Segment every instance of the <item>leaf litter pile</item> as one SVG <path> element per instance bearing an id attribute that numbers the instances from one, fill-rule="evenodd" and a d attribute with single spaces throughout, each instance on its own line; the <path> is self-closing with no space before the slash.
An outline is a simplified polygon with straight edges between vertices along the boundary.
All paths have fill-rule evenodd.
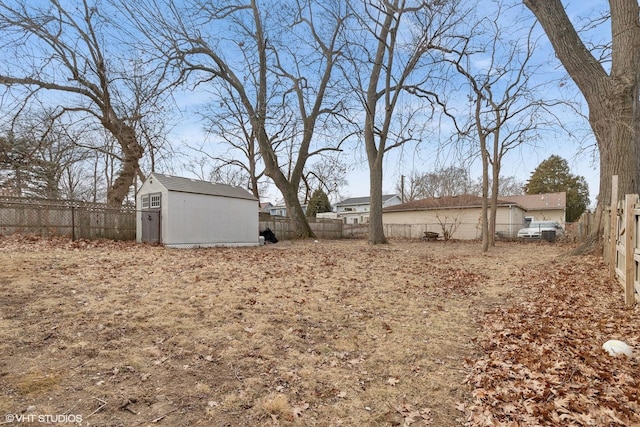
<path id="1" fill-rule="evenodd" d="M 593 256 L 570 257 L 550 263 L 542 270 L 523 270 L 514 280 L 520 294 L 515 304 L 501 305 L 487 313 L 483 321 L 485 329 L 478 343 L 485 354 L 474 363 L 468 380 L 473 388 L 474 403 L 469 408 L 473 414 L 473 425 L 520 425 L 524 426 L 547 425 L 580 426 L 640 426 L 640 366 L 638 362 L 640 314 L 638 308 L 624 309 L 623 288 L 610 278 L 601 258 Z M 635 357 L 611 357 L 602 348 L 602 344 L 611 339 L 622 340 L 636 349 Z"/>
<path id="2" fill-rule="evenodd" d="M 605 266 L 595 257 L 558 257 L 569 248 L 561 245 L 505 243 L 483 256 L 478 243 L 444 242 L 394 242 L 377 248 L 362 241 L 285 242 L 254 248 L 221 248 L 182 250 L 129 243 L 54 240 L 15 236 L 0 238 L 0 414 L 81 414 L 82 425 L 103 426 L 168 425 L 238 426 L 242 425 L 325 426 L 632 425 L 639 424 L 637 359 L 611 358 L 600 347 L 607 339 L 621 339 L 638 348 L 638 311 L 623 309 L 621 286 L 608 278 Z"/>

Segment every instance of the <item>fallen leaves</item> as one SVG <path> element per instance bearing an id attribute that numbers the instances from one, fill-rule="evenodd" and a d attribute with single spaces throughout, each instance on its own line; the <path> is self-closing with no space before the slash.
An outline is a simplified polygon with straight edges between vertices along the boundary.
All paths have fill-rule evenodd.
<path id="1" fill-rule="evenodd" d="M 386 385 L 387 384 L 393 387 L 394 386 L 400 382 L 401 381 L 397 378 L 393 377 L 389 377 L 386 381 Z"/>
<path id="2" fill-rule="evenodd" d="M 519 297 L 517 303 L 501 306 L 488 313 L 483 322 L 485 329 L 478 343 L 485 353 L 471 364 L 471 372 L 466 380 L 473 386 L 473 404 L 465 408 L 468 415 L 468 426 L 501 425 L 601 425 L 617 426 L 636 425 L 640 424 L 639 368 L 637 359 L 611 358 L 601 348 L 602 343 L 613 337 L 626 337 L 637 346 L 637 328 L 640 318 L 637 310 L 625 310 L 622 301 L 623 293 L 616 281 L 608 278 L 607 271 L 600 258 L 592 256 L 567 258 L 557 261 L 547 269 L 522 273 L 512 284 Z"/>
<path id="3" fill-rule="evenodd" d="M 602 388 L 586 386 L 582 380 L 597 357 L 596 348 L 572 350 L 572 341 L 588 337 L 576 335 L 572 308 L 559 313 L 555 303 L 535 305 L 528 311 L 492 296 L 488 303 L 504 305 L 490 314 L 487 323 L 496 327 L 497 339 L 473 340 L 487 303 L 486 288 L 490 280 L 526 290 L 520 282 L 533 281 L 538 288 L 526 292 L 534 296 L 547 286 L 569 305 L 573 295 L 563 295 L 553 276 L 540 274 L 523 254 L 536 253 L 536 264 L 550 258 L 549 248 L 505 246 L 503 254 L 482 255 L 477 244 L 447 242 L 446 246 L 402 242 L 375 248 L 358 241 L 323 242 L 322 246 L 299 241 L 255 248 L 221 248 L 182 250 L 128 243 L 0 238 L 0 349 L 8 356 L 0 362 L 6 371 L 25 372 L 32 367 L 76 366 L 72 376 L 60 378 L 60 394 L 4 398 L 14 378 L 0 376 L 0 409 L 10 411 L 33 402 L 62 411 L 75 401 L 84 415 L 96 409 L 87 405 L 95 394 L 110 402 L 132 401 L 122 410 L 110 404 L 91 417 L 95 423 L 106 425 L 136 425 L 162 419 L 166 425 L 214 422 L 221 425 L 348 425 L 455 426 L 462 413 L 490 420 L 526 419 L 571 424 L 570 418 L 588 414 L 592 399 L 602 397 Z M 466 373 L 461 364 L 481 349 L 496 357 L 477 361 L 479 370 L 503 372 L 505 377 L 469 379 L 476 393 L 470 402 L 471 388 L 460 387 Z M 631 371 L 598 372 L 601 382 L 615 383 L 633 400 Z M 623 318 L 614 312 L 597 323 L 607 338 L 627 338 L 618 328 Z M 546 333 L 558 341 L 538 347 L 529 364 L 521 359 L 522 341 L 535 342 Z M 603 415 L 610 408 L 609 419 L 632 417 L 618 411 L 611 402 L 602 405 Z M 520 390 L 516 395 L 496 388 L 499 381 L 510 382 Z M 536 323 L 540 316 L 561 316 L 562 324 Z M 595 295 L 590 288 L 580 285 L 579 293 Z M 547 418 L 541 417 L 538 405 L 546 407 Z M 575 364 L 573 358 L 583 358 L 587 366 Z M 572 393 L 583 393 L 586 400 L 574 399 Z M 564 272 L 561 280 L 569 280 L 572 272 Z"/>
<path id="4" fill-rule="evenodd" d="M 396 421 L 395 424 L 406 427 L 419 423 L 423 426 L 432 425 L 433 420 L 430 407 L 417 408 L 408 403 L 404 403 L 396 406 L 394 408 L 401 417 L 401 422 Z M 392 420 L 391 424 L 394 424 Z"/>

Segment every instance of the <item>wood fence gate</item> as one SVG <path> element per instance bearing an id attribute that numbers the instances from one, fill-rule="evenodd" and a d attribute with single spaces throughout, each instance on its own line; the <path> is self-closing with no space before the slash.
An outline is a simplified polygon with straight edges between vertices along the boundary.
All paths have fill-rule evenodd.
<path id="1" fill-rule="evenodd" d="M 618 202 L 618 177 L 614 176 L 612 182 L 612 192 L 609 230 L 607 230 L 609 237 L 608 241 L 609 245 L 605 250 L 610 251 L 605 258 L 608 262 L 611 275 L 616 278 L 622 284 L 625 294 L 625 305 L 631 306 L 640 301 L 640 276 L 639 272 L 640 260 L 639 230 L 640 214 L 639 194 L 626 194 L 624 202 Z"/>

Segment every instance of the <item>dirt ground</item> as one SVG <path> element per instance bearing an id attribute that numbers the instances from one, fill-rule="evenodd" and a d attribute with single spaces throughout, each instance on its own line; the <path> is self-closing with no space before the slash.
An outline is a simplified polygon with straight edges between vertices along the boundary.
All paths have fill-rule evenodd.
<path id="1" fill-rule="evenodd" d="M 338 426 L 446 426 L 508 424 L 519 410 L 502 405 L 508 399 L 499 390 L 518 378 L 491 372 L 499 368 L 488 362 L 503 357 L 515 361 L 511 344 L 499 353 L 500 340 L 508 340 L 503 322 L 517 304 L 526 304 L 533 317 L 542 310 L 531 301 L 541 295 L 540 288 L 529 288 L 561 263 L 573 265 L 576 261 L 558 261 L 568 247 L 560 244 L 500 242 L 489 254 L 482 254 L 478 243 L 444 242 L 399 242 L 373 247 L 362 241 L 296 241 L 251 248 L 218 248 L 182 250 L 130 243 L 49 240 L 25 237 L 0 237 L 0 424 L 18 425 L 22 419 L 46 423 L 45 415 L 59 417 L 52 423 L 100 426 L 243 426 L 247 425 Z M 622 311 L 608 331 L 621 331 L 619 324 L 638 320 L 637 311 Z M 603 278 L 600 282 L 617 305 L 623 291 Z M 606 277 L 606 268 L 591 259 L 587 277 Z M 633 372 L 639 364 L 615 360 L 619 370 Z M 637 387 L 625 419 L 630 421 L 638 403 Z M 526 402 L 527 395 L 522 392 L 512 400 Z M 522 331 L 510 335 L 523 340 Z M 556 412 L 547 418 L 552 426 Z M 509 365 L 506 371 L 521 372 Z"/>

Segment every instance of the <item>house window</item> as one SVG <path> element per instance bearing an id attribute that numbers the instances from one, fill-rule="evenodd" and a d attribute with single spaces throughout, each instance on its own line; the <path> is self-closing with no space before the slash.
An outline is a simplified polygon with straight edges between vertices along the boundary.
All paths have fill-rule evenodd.
<path id="1" fill-rule="evenodd" d="M 141 197 L 142 209 L 148 209 L 149 207 L 149 195 L 144 195 Z"/>
<path id="2" fill-rule="evenodd" d="M 160 208 L 161 204 L 161 195 L 159 194 L 152 194 L 154 195 L 150 195 L 150 207 L 153 208 Z"/>

